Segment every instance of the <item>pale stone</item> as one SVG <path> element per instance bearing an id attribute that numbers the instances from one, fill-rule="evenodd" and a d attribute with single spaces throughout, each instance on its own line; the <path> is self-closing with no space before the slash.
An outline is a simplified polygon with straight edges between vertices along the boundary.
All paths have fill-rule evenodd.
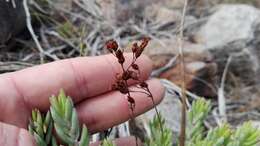
<path id="1" fill-rule="evenodd" d="M 251 6 L 245 5 L 223 5 L 218 8 L 218 9 L 209 19 L 207 23 L 200 29 L 197 35 L 202 41 L 202 42 L 206 47 L 207 48 L 212 48 L 225 45 L 225 44 L 240 40 L 250 41 L 253 37 L 254 30 L 254 26 L 258 23 L 259 23 L 260 17 L 260 11 L 257 9 Z"/>

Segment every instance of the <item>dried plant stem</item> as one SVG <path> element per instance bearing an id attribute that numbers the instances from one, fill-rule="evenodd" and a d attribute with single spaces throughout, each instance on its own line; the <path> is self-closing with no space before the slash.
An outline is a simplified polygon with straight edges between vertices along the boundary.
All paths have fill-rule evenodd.
<path id="1" fill-rule="evenodd" d="M 44 63 L 43 56 L 43 51 L 44 53 L 42 46 L 40 44 L 39 40 L 38 40 L 36 35 L 33 29 L 31 22 L 31 17 L 30 12 L 28 7 L 28 3 L 27 0 L 25 0 L 23 1 L 23 5 L 25 12 L 26 16 L 26 20 L 27 28 L 31 35 L 37 47 L 40 52 L 41 63 Z"/>
<path id="2" fill-rule="evenodd" d="M 157 108 L 157 106 L 155 102 L 152 94 L 149 89 L 148 87 L 146 90 L 150 95 L 154 108 L 155 112 L 156 112 L 156 116 L 158 117 L 160 129 L 161 131 L 162 136 L 164 131 L 163 130 L 162 121 L 161 117 Z"/>
<path id="3" fill-rule="evenodd" d="M 227 122 L 226 105 L 226 99 L 224 94 L 226 77 L 228 72 L 228 70 L 232 60 L 232 54 L 228 59 L 226 65 L 222 76 L 220 88 L 218 90 L 218 102 L 219 114 L 221 121 L 221 123 L 223 123 Z"/>
<path id="4" fill-rule="evenodd" d="M 188 0 L 184 0 L 184 5 L 182 14 L 182 18 L 180 28 L 179 45 L 180 62 L 181 67 L 180 71 L 182 80 L 182 84 L 181 88 L 182 88 L 181 94 L 182 100 L 181 120 L 181 128 L 179 140 L 179 145 L 181 146 L 185 146 L 186 132 L 186 99 L 187 99 L 185 91 L 186 90 L 185 77 L 185 62 L 183 50 L 183 31 L 185 20 L 186 11 L 188 3 Z"/>
<path id="5" fill-rule="evenodd" d="M 154 100 L 153 97 L 151 99 L 153 103 L 155 112 L 156 112 L 156 116 L 158 117 L 159 123 L 161 134 L 162 136 L 164 132 L 162 122 L 162 120 L 156 105 Z"/>
<path id="6" fill-rule="evenodd" d="M 130 107 L 131 112 L 130 116 L 130 118 L 133 122 L 135 118 L 134 115 L 134 109 L 131 105 Z M 136 146 L 138 146 L 138 137 L 135 135 L 134 134 Z M 122 63 L 121 66 L 121 67 L 124 73 L 126 71 Z M 127 94 L 129 98 L 130 96 L 131 98 L 130 90 L 129 90 Z M 129 87 L 127 80 L 124 80 L 124 81 L 128 88 L 128 85 Z M 135 62 L 136 61 L 133 61 L 131 65 Z M 130 66 L 126 69 L 128 70 L 130 67 Z"/>
<path id="7" fill-rule="evenodd" d="M 23 0 L 23 5 L 26 16 L 26 25 L 29 32 L 30 32 L 31 36 L 33 39 L 36 45 L 38 50 L 40 53 L 41 64 L 42 63 L 44 63 L 44 55 L 45 55 L 55 60 L 59 59 L 56 57 L 58 56 L 52 55 L 49 53 L 44 51 L 44 50 L 41 45 L 39 39 L 38 41 L 38 37 L 35 33 L 32 26 L 31 21 L 31 16 L 30 11 L 28 5 L 28 0 Z"/>
<path id="8" fill-rule="evenodd" d="M 145 91 L 136 91 L 132 90 L 129 92 L 137 92 L 145 94 L 149 97 L 150 97 L 153 105 L 153 107 L 156 113 L 157 118 L 158 116 L 159 124 L 161 133 L 162 135 L 164 130 L 163 129 L 161 117 L 159 113 L 159 111 L 155 102 L 152 94 L 149 88 L 140 88 L 144 90 Z M 139 88 L 138 85 L 137 88 Z M 140 80 L 139 82 L 141 82 Z"/>
<path id="9" fill-rule="evenodd" d="M 13 8 L 16 8 L 16 5 L 15 0 L 11 0 L 11 2 L 13 6 Z M 10 2 L 10 0 L 6 0 L 6 2 Z"/>

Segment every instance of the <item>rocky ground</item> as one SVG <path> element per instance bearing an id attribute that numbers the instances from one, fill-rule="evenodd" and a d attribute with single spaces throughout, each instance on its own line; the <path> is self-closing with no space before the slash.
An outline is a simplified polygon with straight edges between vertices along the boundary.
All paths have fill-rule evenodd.
<path id="1" fill-rule="evenodd" d="M 178 38 L 183 0 L 97 0 L 55 0 L 51 1 L 45 0 L 32 0 L 29 4 L 31 15 L 33 19 L 32 23 L 43 50 L 38 49 L 26 28 L 26 21 L 22 1 L 15 0 L 15 6 L 10 2 L 0 1 L 0 72 L 3 73 L 18 70 L 38 64 L 81 55 L 92 56 L 107 53 L 102 47 L 106 41 L 113 38 L 119 41 L 121 47 L 126 48 L 130 42 L 137 40 L 144 36 L 148 36 L 152 39 L 145 53 L 153 59 L 154 67 L 153 76 L 161 78 L 168 90 L 164 101 L 159 107 L 173 131 L 179 132 L 180 102 L 177 95 L 180 90 L 178 86 L 182 81 L 180 77 L 180 66 L 178 56 Z M 205 126 L 210 127 L 216 125 L 221 118 L 218 111 L 219 97 L 225 95 L 227 120 L 233 125 L 238 125 L 247 120 L 253 120 L 257 125 L 260 120 L 260 11 L 260 0 L 190 0 L 185 18 L 184 32 L 184 47 L 186 82 L 190 101 L 202 96 L 212 101 L 213 105 L 213 110 Z M 129 124 L 136 128 L 145 125 L 154 113 L 150 112 L 141 117 L 137 118 L 135 124 Z"/>

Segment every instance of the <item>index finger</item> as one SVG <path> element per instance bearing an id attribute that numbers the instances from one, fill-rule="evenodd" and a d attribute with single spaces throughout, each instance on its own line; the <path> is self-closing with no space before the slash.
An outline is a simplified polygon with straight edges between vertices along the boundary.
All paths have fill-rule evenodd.
<path id="1" fill-rule="evenodd" d="M 0 78 L 0 99 L 5 98 L 6 99 L 14 95 L 14 91 L 17 93 L 15 98 L 22 98 L 28 107 L 36 107 L 42 110 L 48 109 L 49 105 L 49 97 L 54 94 L 56 95 L 61 88 L 65 90 L 67 94 L 73 98 L 74 102 L 79 102 L 86 98 L 96 96 L 102 94 L 111 90 L 111 86 L 115 79 L 116 74 L 122 70 L 113 55 L 104 55 L 104 56 L 92 57 L 82 57 L 64 60 L 46 64 L 7 74 L 1 75 Z M 141 69 L 141 78 L 145 80 L 148 78 L 151 71 L 151 62 L 147 57 L 143 56 L 137 61 Z M 132 58 L 131 54 L 125 54 L 127 64 L 130 64 Z"/>

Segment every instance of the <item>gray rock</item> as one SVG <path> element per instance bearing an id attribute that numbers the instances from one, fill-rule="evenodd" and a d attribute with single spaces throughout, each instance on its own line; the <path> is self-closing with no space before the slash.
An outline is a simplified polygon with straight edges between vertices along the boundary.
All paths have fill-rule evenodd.
<path id="1" fill-rule="evenodd" d="M 5 0 L 1 0 L 0 3 L 0 43 L 1 44 L 5 43 L 7 41 L 13 36 L 20 32 L 25 26 L 25 15 L 23 7 L 23 1 L 21 0 L 15 0 L 16 7 L 13 6 L 11 2 L 6 2 Z"/>
<path id="2" fill-rule="evenodd" d="M 112 1 L 97 0 L 98 5 L 100 5 L 101 11 L 104 18 L 113 24 L 121 24 L 121 25 L 130 20 L 136 19 L 138 17 L 143 15 L 143 12 L 145 5 L 152 3 L 147 0 L 142 1 L 136 0 L 110 0 Z"/>
<path id="3" fill-rule="evenodd" d="M 256 71 L 256 79 L 257 83 L 260 83 L 260 22 L 256 27 L 254 33 L 254 38 L 250 43 L 252 49 L 251 50 L 251 54 L 253 54 L 252 56 L 252 60 L 254 60 L 255 64 L 254 64 Z"/>
<path id="4" fill-rule="evenodd" d="M 235 42 L 229 43 L 224 45 L 224 46 L 214 48 L 210 50 L 211 54 L 212 54 L 214 59 L 218 66 L 218 73 L 219 81 L 221 77 L 222 77 L 225 66 L 229 57 L 232 56 L 232 58 L 228 72 L 231 73 L 238 79 L 243 83 L 246 85 L 250 85 L 254 84 L 256 80 L 257 70 L 257 66 L 258 66 L 260 62 L 255 59 L 255 54 L 251 51 L 255 50 L 254 48 L 247 46 L 247 44 L 243 41 L 237 41 Z"/>
<path id="5" fill-rule="evenodd" d="M 225 45 L 228 43 L 235 42 L 233 41 L 243 40 L 248 41 L 253 39 L 254 27 L 258 22 L 259 24 L 260 16 L 260 11 L 257 9 L 251 6 L 245 5 L 221 5 L 217 10 L 209 19 L 207 23 L 203 26 L 202 26 L 197 35 L 199 37 L 203 44 L 205 44 L 206 48 L 212 48 Z"/>
<path id="6" fill-rule="evenodd" d="M 170 19 L 176 19 L 177 15 L 176 12 L 167 10 L 167 8 L 182 8 L 184 1 L 182 0 L 111 0 L 107 1 L 101 0 L 97 0 L 97 4 L 100 6 L 102 14 L 103 14 L 104 18 L 115 24 L 123 24 L 128 21 L 131 20 L 138 20 L 138 18 L 146 17 L 145 16 L 147 12 L 144 11 L 148 11 L 149 15 L 152 15 L 158 11 L 157 8 L 164 8 L 162 12 L 156 17 L 166 17 L 170 14 Z M 153 7 L 156 6 L 158 7 Z"/>
<path id="7" fill-rule="evenodd" d="M 153 20 L 155 22 L 160 23 L 158 22 L 162 23 L 179 22 L 180 22 L 181 18 L 181 12 L 177 10 L 173 10 L 163 6 L 157 5 L 151 5 L 147 7 L 146 7 L 144 15 L 144 17 L 150 20 Z"/>
<path id="8" fill-rule="evenodd" d="M 201 27 L 195 36 L 199 43 L 205 46 L 205 50 L 209 50 L 214 57 L 218 65 L 218 76 L 221 77 L 227 61 L 228 57 L 232 55 L 233 57 L 232 61 L 229 68 L 229 72 L 230 72 L 241 81 L 247 85 L 251 85 L 257 81 L 257 77 L 259 73 L 260 57 L 259 53 L 260 31 L 260 11 L 252 6 L 244 5 L 222 5 L 218 7 L 213 15 L 209 16 L 209 20 Z"/>
<path id="9" fill-rule="evenodd" d="M 149 44 L 143 53 L 149 56 L 157 55 L 168 54 L 177 54 L 179 53 L 178 38 L 176 37 L 172 37 L 174 38 L 169 39 L 151 40 Z M 196 44 L 186 41 L 184 41 L 183 44 L 184 49 L 182 50 L 186 53 L 198 53 L 198 54 L 207 52 L 206 48 L 202 45 L 200 44 Z"/>
<path id="10" fill-rule="evenodd" d="M 72 2 L 74 1 L 70 0 L 52 0 L 54 5 L 56 8 L 65 9 L 69 11 L 70 11 L 72 7 Z"/>

